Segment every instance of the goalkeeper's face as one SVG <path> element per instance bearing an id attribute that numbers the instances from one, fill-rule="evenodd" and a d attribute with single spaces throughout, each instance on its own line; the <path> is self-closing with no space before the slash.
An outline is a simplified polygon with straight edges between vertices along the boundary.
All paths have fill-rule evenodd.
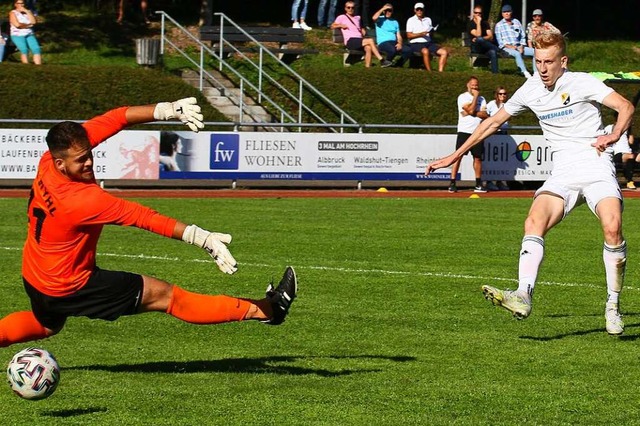
<path id="1" fill-rule="evenodd" d="M 95 178 L 93 168 L 93 154 L 88 140 L 86 143 L 74 143 L 59 157 L 55 159 L 55 163 L 58 170 L 72 181 L 85 182 L 95 182 Z"/>

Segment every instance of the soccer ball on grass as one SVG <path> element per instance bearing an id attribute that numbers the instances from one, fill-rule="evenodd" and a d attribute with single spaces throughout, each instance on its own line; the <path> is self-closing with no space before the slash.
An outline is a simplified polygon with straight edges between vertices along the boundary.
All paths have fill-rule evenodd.
<path id="1" fill-rule="evenodd" d="M 53 394 L 59 383 L 60 377 L 60 371 L 56 359 L 48 351 L 38 348 L 27 348 L 16 353 L 10 362 L 7 369 L 7 377 L 12 390 L 19 396 L 25 399 L 32 400 L 37 400 L 46 398 Z"/>

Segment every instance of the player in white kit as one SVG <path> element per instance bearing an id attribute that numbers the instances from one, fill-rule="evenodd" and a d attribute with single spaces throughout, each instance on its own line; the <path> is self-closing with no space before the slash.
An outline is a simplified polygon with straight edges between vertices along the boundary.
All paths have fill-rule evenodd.
<path id="1" fill-rule="evenodd" d="M 449 166 L 462 157 L 470 148 L 499 130 L 500 126 L 513 116 L 530 109 L 537 117 L 552 154 L 553 166 L 550 178 L 536 192 L 529 212 L 524 224 L 524 234 L 519 261 L 519 285 L 516 291 L 502 290 L 486 285 L 481 288 L 485 297 L 493 303 L 506 309 L 519 319 L 527 318 L 531 311 L 534 286 L 544 252 L 544 238 L 547 232 L 557 224 L 575 207 L 585 202 L 600 221 L 604 238 L 603 258 L 605 269 L 608 296 L 605 309 L 606 330 L 610 334 L 623 334 L 624 326 L 619 310 L 619 295 L 622 289 L 627 250 L 622 231 L 622 198 L 611 157 L 605 153 L 606 148 L 615 143 L 630 125 L 634 109 L 631 103 L 608 86 L 588 74 L 568 71 L 565 40 L 561 34 L 542 33 L 535 40 L 535 63 L 538 73 L 523 84 L 497 114 L 484 120 L 465 143 L 453 153 L 428 165 L 425 174 Z M 618 117 L 610 135 L 604 132 L 600 110 L 600 103 L 618 112 Z"/>

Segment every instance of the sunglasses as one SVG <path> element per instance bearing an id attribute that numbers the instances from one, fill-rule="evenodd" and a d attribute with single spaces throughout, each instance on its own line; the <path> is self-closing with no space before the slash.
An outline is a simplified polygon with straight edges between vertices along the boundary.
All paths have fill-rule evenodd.
<path id="1" fill-rule="evenodd" d="M 422 11 L 425 9 L 423 8 L 417 8 L 414 10 L 418 11 Z"/>
<path id="2" fill-rule="evenodd" d="M 481 12 L 475 12 L 474 10 L 473 14 L 476 15 L 480 15 L 483 13 Z"/>
<path id="3" fill-rule="evenodd" d="M 354 9 L 354 7 L 352 6 L 345 6 L 345 9 Z"/>
<path id="4" fill-rule="evenodd" d="M 508 94 L 506 93 L 498 93 L 499 96 L 505 96 Z"/>

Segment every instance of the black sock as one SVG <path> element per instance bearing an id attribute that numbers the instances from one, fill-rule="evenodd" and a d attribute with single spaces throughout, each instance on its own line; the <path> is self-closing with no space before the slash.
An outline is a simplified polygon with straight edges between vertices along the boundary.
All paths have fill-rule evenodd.
<path id="1" fill-rule="evenodd" d="M 476 178 L 476 186 L 478 187 L 482 186 L 481 179 L 482 178 Z"/>

